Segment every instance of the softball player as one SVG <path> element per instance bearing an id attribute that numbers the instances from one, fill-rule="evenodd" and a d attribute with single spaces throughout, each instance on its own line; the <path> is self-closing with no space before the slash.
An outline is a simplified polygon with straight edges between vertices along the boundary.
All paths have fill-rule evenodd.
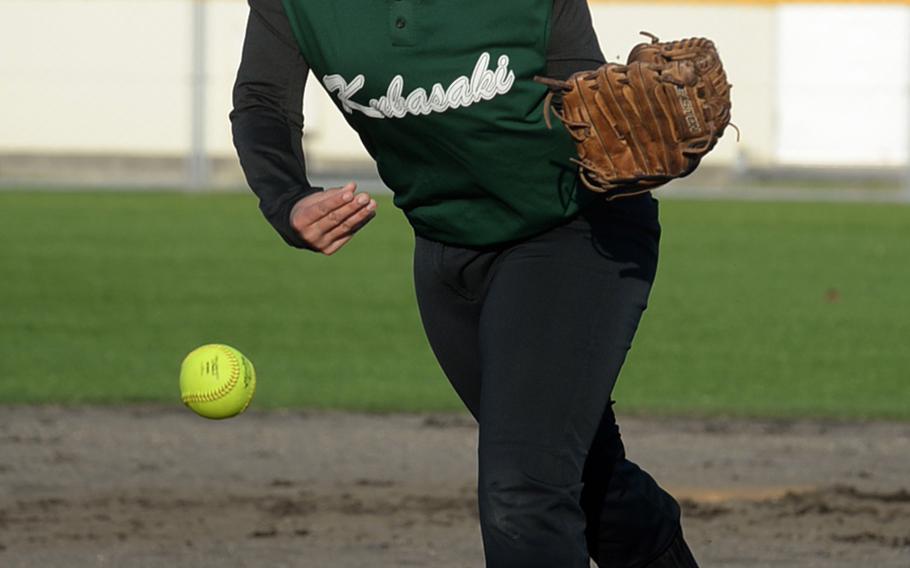
<path id="1" fill-rule="evenodd" d="M 361 139 L 415 231 L 414 273 L 419 309 L 430 344 L 455 390 L 479 423 L 479 511 L 487 567 L 587 568 L 590 557 L 603 567 L 696 567 L 683 538 L 678 503 L 626 457 L 611 406 L 611 392 L 645 306 L 656 270 L 660 230 L 656 201 L 647 194 L 606 203 L 578 188 L 572 141 L 563 129 L 547 130 L 541 108 L 547 89 L 531 80 L 536 74 L 560 78 L 604 63 L 584 0 L 465 0 L 455 3 L 426 0 L 253 0 L 231 114 L 235 144 L 245 173 L 266 217 L 288 244 L 332 255 L 375 215 L 376 202 L 352 185 L 325 190 L 309 186 L 301 144 L 302 98 L 306 76 L 312 70 Z"/>

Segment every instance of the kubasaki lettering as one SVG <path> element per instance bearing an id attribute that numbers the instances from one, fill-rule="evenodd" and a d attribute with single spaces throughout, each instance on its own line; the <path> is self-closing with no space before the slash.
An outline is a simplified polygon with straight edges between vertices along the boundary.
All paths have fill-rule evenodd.
<path id="1" fill-rule="evenodd" d="M 367 106 L 351 100 L 362 89 L 366 82 L 365 75 L 359 74 L 348 83 L 341 75 L 334 74 L 323 76 L 323 84 L 330 93 L 335 93 L 344 111 L 350 114 L 356 111 L 372 118 L 402 118 L 408 115 L 421 116 L 469 106 L 485 100 L 490 100 L 511 90 L 515 80 L 515 73 L 509 69 L 510 60 L 506 54 L 498 57 L 496 70 L 489 69 L 491 55 L 485 52 L 480 55 L 471 75 L 457 77 L 447 88 L 439 83 L 434 84 L 428 92 L 425 88 L 416 88 L 404 97 L 404 77 L 398 74 L 391 80 L 385 95 L 377 99 L 371 99 Z"/>

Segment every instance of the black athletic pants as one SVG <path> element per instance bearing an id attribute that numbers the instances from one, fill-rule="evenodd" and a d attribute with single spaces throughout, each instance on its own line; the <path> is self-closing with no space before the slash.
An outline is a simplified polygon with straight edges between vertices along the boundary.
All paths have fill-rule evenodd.
<path id="1" fill-rule="evenodd" d="M 430 344 L 454 388 L 479 423 L 479 463 L 478 496 L 486 561 L 489 568 L 587 568 L 590 556 L 601 566 L 625 568 L 647 566 L 680 537 L 679 505 L 650 476 L 626 459 L 611 407 L 610 395 L 647 301 L 656 270 L 660 232 L 656 201 L 647 194 L 591 206 L 573 221 L 528 240 L 489 249 L 468 249 L 417 238 L 414 269 L 419 309 Z"/>

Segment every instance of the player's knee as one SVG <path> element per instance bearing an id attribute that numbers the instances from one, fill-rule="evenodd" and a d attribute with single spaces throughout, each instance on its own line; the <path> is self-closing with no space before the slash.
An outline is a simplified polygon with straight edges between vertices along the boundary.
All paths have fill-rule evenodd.
<path id="1" fill-rule="evenodd" d="M 575 488 L 571 486 L 561 486 L 548 484 L 517 472 L 512 475 L 489 476 L 479 486 L 478 498 L 482 520 L 486 526 L 511 539 L 521 539 L 524 535 L 546 532 L 558 531 L 562 519 L 575 514 Z"/>
<path id="2" fill-rule="evenodd" d="M 500 554 L 521 566 L 587 566 L 586 558 L 564 558 L 574 550 L 584 550 L 584 514 L 579 505 L 581 488 L 580 475 L 576 468 L 551 455 L 535 455 L 524 450 L 504 449 L 487 460 L 482 459 L 478 495 L 482 529 L 488 556 L 495 557 Z"/>

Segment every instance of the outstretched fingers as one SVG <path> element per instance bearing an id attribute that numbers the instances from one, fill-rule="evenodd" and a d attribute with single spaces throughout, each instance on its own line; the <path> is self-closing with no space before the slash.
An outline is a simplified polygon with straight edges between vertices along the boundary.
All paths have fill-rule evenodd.
<path id="1" fill-rule="evenodd" d="M 301 228 L 314 224 L 331 215 L 338 209 L 343 207 L 353 201 L 356 184 L 352 182 L 342 187 L 330 189 L 311 195 L 304 199 L 305 206 L 295 217 L 295 222 L 299 224 Z"/>
<path id="2" fill-rule="evenodd" d="M 375 201 L 365 194 L 360 194 L 357 199 L 359 207 L 349 212 L 347 216 L 324 233 L 325 240 L 332 242 L 355 233 L 374 217 L 377 205 Z"/>
<path id="3" fill-rule="evenodd" d="M 376 202 L 366 193 L 356 194 L 356 184 L 350 183 L 342 187 L 330 189 L 307 197 L 300 201 L 292 213 L 292 226 L 311 247 L 325 254 L 332 254 L 346 244 L 354 234 L 375 216 Z"/>
<path id="4" fill-rule="evenodd" d="M 338 251 L 351 240 L 356 232 L 358 231 L 375 217 L 377 204 L 374 200 L 370 199 L 366 205 L 347 219 L 325 236 L 329 243 L 322 251 L 325 255 L 331 255 Z"/>

